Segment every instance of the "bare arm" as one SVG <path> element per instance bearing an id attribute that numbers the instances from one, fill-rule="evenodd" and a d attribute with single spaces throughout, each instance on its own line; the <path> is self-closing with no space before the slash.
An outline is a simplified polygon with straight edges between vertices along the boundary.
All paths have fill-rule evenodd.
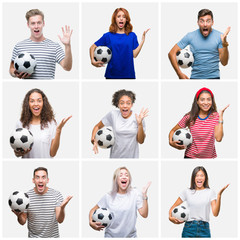
<path id="1" fill-rule="evenodd" d="M 138 210 L 140 214 L 143 218 L 147 218 L 148 216 L 148 200 L 147 193 L 149 186 L 150 188 L 151 182 L 148 182 L 146 186 L 142 188 L 144 189 L 142 190 L 143 200 L 143 204 L 142 208 L 138 209 Z"/>
<path id="2" fill-rule="evenodd" d="M 94 52 L 97 47 L 94 43 L 90 48 L 89 50 L 90 56 L 91 64 L 96 67 L 103 67 L 104 65 L 105 64 L 101 61 L 96 61 L 94 58 Z"/>
<path id="3" fill-rule="evenodd" d="M 55 210 L 56 214 L 56 218 L 58 222 L 58 223 L 62 223 L 64 221 L 65 217 L 65 211 L 64 211 L 66 206 L 68 203 L 72 198 L 72 196 L 68 196 L 62 203 L 60 207 L 56 207 Z"/>
<path id="4" fill-rule="evenodd" d="M 104 229 L 104 228 L 103 224 L 102 226 L 100 222 L 93 222 L 92 220 L 92 216 L 95 210 L 96 210 L 100 207 L 97 205 L 96 205 L 90 210 L 89 215 L 89 225 L 95 230 L 100 231 Z"/>
<path id="5" fill-rule="evenodd" d="M 172 217 L 172 212 L 174 208 L 178 206 L 183 202 L 181 198 L 179 197 L 176 201 L 172 206 L 169 211 L 169 220 L 175 224 L 180 224 L 184 222 L 185 221 L 181 221 L 174 217 Z"/>
<path id="6" fill-rule="evenodd" d="M 173 48 L 172 48 L 168 54 L 169 59 L 172 65 L 172 66 L 174 69 L 180 80 L 181 79 L 190 79 L 184 74 L 183 74 L 178 65 L 176 57 L 177 52 L 181 50 L 181 49 L 176 43 Z"/>
<path id="7" fill-rule="evenodd" d="M 142 108 L 139 115 L 135 114 L 135 115 L 137 122 L 138 126 L 137 139 L 138 143 L 142 144 L 144 142 L 145 138 L 145 134 L 143 128 L 143 124 L 142 122 L 144 118 L 148 116 L 148 114 L 149 110 L 147 109 L 144 110 L 144 108 Z"/>
<path id="8" fill-rule="evenodd" d="M 19 224 L 24 225 L 26 223 L 27 219 L 27 213 L 23 212 L 17 212 L 13 210 L 12 211 L 17 217 L 17 221 L 18 219 Z"/>
<path id="9" fill-rule="evenodd" d="M 52 141 L 50 151 L 50 156 L 53 157 L 55 156 L 58 150 L 60 143 L 60 138 L 62 129 L 66 123 L 72 116 L 69 116 L 69 117 L 65 119 L 65 117 L 61 122 L 58 126 L 57 126 L 55 138 Z"/>
<path id="10" fill-rule="evenodd" d="M 96 142 L 95 141 L 95 136 L 98 130 L 104 127 L 104 125 L 101 120 L 99 123 L 95 125 L 93 129 L 91 138 L 91 142 L 93 145 L 93 150 L 96 155 L 98 152 L 98 147 Z"/>
<path id="11" fill-rule="evenodd" d="M 142 48 L 145 41 L 145 39 L 146 33 L 151 29 L 147 29 L 147 30 L 143 32 L 142 39 L 139 45 L 136 49 L 133 50 L 133 57 L 136 58 L 140 52 Z"/>
<path id="12" fill-rule="evenodd" d="M 220 190 L 217 196 L 217 199 L 212 201 L 211 202 L 212 211 L 214 216 L 217 217 L 219 215 L 221 203 L 221 196 L 223 192 L 229 185 L 228 183 L 227 185 Z"/>
<path id="13" fill-rule="evenodd" d="M 182 150 L 186 148 L 184 145 L 180 145 L 176 143 L 180 143 L 177 141 L 173 141 L 173 135 L 175 131 L 181 128 L 182 127 L 178 124 L 173 128 L 172 128 L 169 134 L 169 145 L 179 150 Z"/>
<path id="14" fill-rule="evenodd" d="M 223 47 L 224 48 L 218 49 L 219 53 L 219 58 L 222 65 L 225 66 L 228 64 L 229 56 L 228 47 L 227 36 L 230 31 L 230 27 L 228 27 L 224 34 L 221 34 L 221 38 Z"/>

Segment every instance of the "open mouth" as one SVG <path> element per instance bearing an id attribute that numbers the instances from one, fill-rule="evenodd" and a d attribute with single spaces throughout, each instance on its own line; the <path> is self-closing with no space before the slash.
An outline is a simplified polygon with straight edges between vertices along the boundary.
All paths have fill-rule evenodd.
<path id="1" fill-rule="evenodd" d="M 123 22 L 119 22 L 119 27 L 123 27 L 124 25 L 124 23 Z"/>
<path id="2" fill-rule="evenodd" d="M 203 31 L 204 35 L 208 34 L 209 33 L 209 29 L 207 28 L 203 28 L 202 33 Z"/>
<path id="3" fill-rule="evenodd" d="M 41 31 L 37 30 L 34 30 L 35 33 L 39 33 Z"/>
<path id="4" fill-rule="evenodd" d="M 127 181 L 121 181 L 122 186 L 125 187 L 126 187 L 127 183 Z"/>
<path id="5" fill-rule="evenodd" d="M 42 184 L 38 184 L 38 188 L 39 190 L 43 190 L 44 185 Z"/>

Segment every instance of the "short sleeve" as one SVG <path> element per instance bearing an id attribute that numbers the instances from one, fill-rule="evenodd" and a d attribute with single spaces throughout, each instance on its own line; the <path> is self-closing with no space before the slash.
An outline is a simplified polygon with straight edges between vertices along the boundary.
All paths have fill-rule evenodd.
<path id="1" fill-rule="evenodd" d="M 49 125 L 50 130 L 50 134 L 51 140 L 55 138 L 56 134 L 56 127 L 57 127 L 55 122 L 53 120 Z"/>
<path id="2" fill-rule="evenodd" d="M 180 197 L 182 201 L 186 201 L 187 197 L 187 189 L 186 189 L 182 191 L 179 196 Z"/>
<path id="3" fill-rule="evenodd" d="M 210 201 L 212 201 L 216 199 L 217 199 L 217 198 L 216 194 L 214 190 L 210 189 L 211 193 L 210 191 Z"/>
<path id="4" fill-rule="evenodd" d="M 133 38 L 133 50 L 135 50 L 139 45 L 138 41 L 137 36 L 134 32 L 133 35 L 134 33 Z"/>
<path id="5" fill-rule="evenodd" d="M 190 40 L 189 33 L 183 37 L 177 44 L 181 49 L 183 49 L 188 45 L 190 44 Z"/>
<path id="6" fill-rule="evenodd" d="M 215 121 L 215 125 L 218 125 L 219 123 L 219 113 L 217 111 L 215 114 L 215 119 L 214 117 Z"/>
<path id="7" fill-rule="evenodd" d="M 56 43 L 56 57 L 55 61 L 58 63 L 59 63 L 65 58 L 65 54 L 61 46 L 59 45 L 61 44 Z"/>
<path id="8" fill-rule="evenodd" d="M 12 53 L 11 61 L 14 61 L 18 54 L 17 45 L 15 45 L 15 46 Z"/>
<path id="9" fill-rule="evenodd" d="M 100 208 L 108 207 L 107 206 L 107 194 L 105 194 L 100 200 L 97 204 L 99 207 Z"/>
<path id="10" fill-rule="evenodd" d="M 63 197 L 62 194 L 58 191 L 56 191 L 55 195 L 56 193 L 56 207 L 62 206 L 61 205 L 63 201 Z"/>
<path id="11" fill-rule="evenodd" d="M 139 209 L 143 207 L 143 198 L 142 193 L 138 190 L 136 190 L 137 198 L 137 209 Z"/>
<path id="12" fill-rule="evenodd" d="M 220 33 L 219 39 L 218 48 L 219 49 L 223 48 L 221 37 L 222 36 L 220 35 L 224 33 Z"/>
<path id="13" fill-rule="evenodd" d="M 185 128 L 186 126 L 187 120 L 189 119 L 189 115 L 185 115 L 178 123 L 178 124 L 181 128 Z"/>
<path id="14" fill-rule="evenodd" d="M 97 47 L 100 46 L 106 46 L 107 45 L 106 38 L 106 34 L 102 34 L 104 35 L 98 40 L 94 43 Z"/>
<path id="15" fill-rule="evenodd" d="M 22 124 L 20 120 L 18 121 L 17 122 L 15 126 L 16 130 L 18 128 L 22 128 Z"/>
<path id="16" fill-rule="evenodd" d="M 113 121 L 112 112 L 110 112 L 101 119 L 103 120 L 101 120 L 105 127 L 106 126 L 112 126 L 113 125 Z"/>

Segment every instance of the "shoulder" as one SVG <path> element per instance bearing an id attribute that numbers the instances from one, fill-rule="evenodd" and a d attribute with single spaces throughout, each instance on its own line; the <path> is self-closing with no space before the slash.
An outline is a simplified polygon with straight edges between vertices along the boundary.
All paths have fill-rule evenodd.
<path id="1" fill-rule="evenodd" d="M 16 123 L 16 127 L 18 128 L 22 127 L 22 123 L 19 119 Z"/>
<path id="2" fill-rule="evenodd" d="M 30 44 L 32 41 L 29 39 L 25 39 L 15 44 L 15 48 L 23 46 L 27 44 Z"/>
<path id="3" fill-rule="evenodd" d="M 214 112 L 210 114 L 209 119 L 217 119 L 219 117 L 219 113 L 218 112 Z"/>
<path id="4" fill-rule="evenodd" d="M 49 188 L 48 191 L 49 194 L 56 196 L 61 195 L 60 191 L 56 190 L 52 188 Z"/>
<path id="5" fill-rule="evenodd" d="M 137 35 L 133 32 L 131 32 L 127 35 L 133 37 L 137 37 Z"/>
<path id="6" fill-rule="evenodd" d="M 215 35 L 220 36 L 222 33 L 223 35 L 223 33 L 215 29 L 212 29 L 212 33 Z"/>
<path id="7" fill-rule="evenodd" d="M 35 193 L 34 189 L 33 188 L 28 191 L 27 192 L 28 195 L 31 195 Z"/>

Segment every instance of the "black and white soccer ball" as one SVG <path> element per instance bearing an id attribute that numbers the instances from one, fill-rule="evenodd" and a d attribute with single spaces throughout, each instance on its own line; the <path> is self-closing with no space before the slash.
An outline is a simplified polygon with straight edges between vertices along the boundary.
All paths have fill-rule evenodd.
<path id="1" fill-rule="evenodd" d="M 99 130 L 98 131 L 96 134 L 95 138 L 97 143 L 98 143 L 98 146 L 105 149 L 107 148 L 111 148 L 113 146 L 114 142 L 114 136 L 113 131 L 111 127 L 107 127 L 105 126 Z"/>
<path id="2" fill-rule="evenodd" d="M 102 225 L 106 227 L 109 226 L 112 220 L 113 216 L 111 212 L 106 208 L 99 208 L 95 210 L 92 216 L 92 221 L 95 222 L 100 222 L 101 224 Z"/>
<path id="3" fill-rule="evenodd" d="M 186 207 L 182 205 L 180 205 L 173 209 L 172 214 L 172 216 L 176 218 L 181 221 L 187 221 L 189 216 L 189 209 Z"/>
<path id="4" fill-rule="evenodd" d="M 11 209 L 17 212 L 23 212 L 28 209 L 30 201 L 30 200 L 29 196 L 25 193 L 20 191 L 16 191 L 12 193 L 9 198 L 8 203 Z"/>
<path id="5" fill-rule="evenodd" d="M 187 147 L 188 146 L 192 143 L 192 136 L 191 132 L 187 129 L 186 128 L 183 128 L 176 130 L 173 135 L 173 141 L 179 141 L 178 145 L 183 145 Z"/>
<path id="6" fill-rule="evenodd" d="M 13 149 L 17 151 L 24 151 L 28 149 L 31 149 L 33 145 L 34 141 L 33 135 L 32 134 L 28 129 L 22 128 L 17 128 L 11 135 L 10 140 L 10 144 Z"/>
<path id="7" fill-rule="evenodd" d="M 189 49 L 185 48 L 186 49 L 182 49 L 182 50 L 177 52 L 176 55 L 177 60 L 178 64 L 181 68 L 187 68 L 192 66 L 193 65 L 194 59 L 193 54 Z"/>
<path id="8" fill-rule="evenodd" d="M 32 74 L 35 70 L 37 62 L 35 58 L 32 54 L 30 54 L 27 52 L 22 52 L 15 58 L 14 62 L 14 66 L 17 72 L 19 73 L 23 72 L 25 73 Z"/>
<path id="9" fill-rule="evenodd" d="M 110 50 L 108 47 L 104 46 L 99 46 L 95 49 L 94 53 L 94 57 L 95 61 L 101 61 L 106 64 L 107 63 L 111 60 L 112 54 L 111 48 Z"/>

